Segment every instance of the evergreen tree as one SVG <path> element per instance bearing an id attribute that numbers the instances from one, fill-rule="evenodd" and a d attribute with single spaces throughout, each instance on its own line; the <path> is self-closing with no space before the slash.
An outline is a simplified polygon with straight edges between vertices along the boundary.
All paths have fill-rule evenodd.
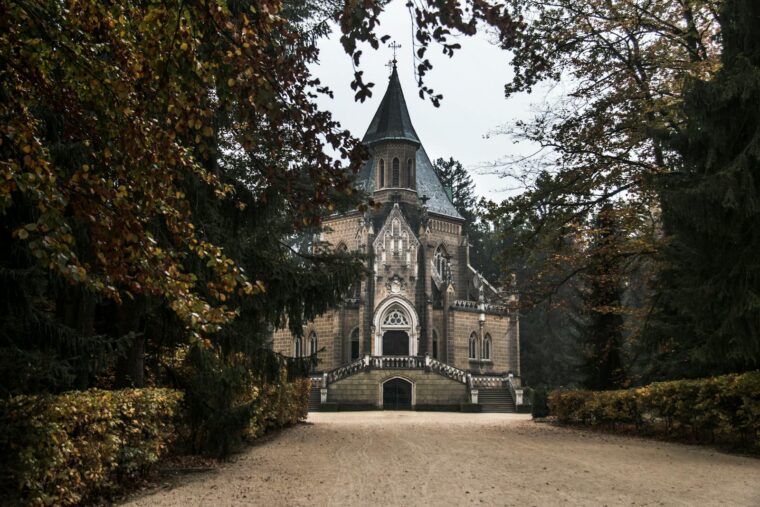
<path id="1" fill-rule="evenodd" d="M 441 157 L 434 161 L 433 167 L 447 192 L 450 192 L 449 197 L 459 213 L 466 221 L 466 227 L 474 223 L 477 217 L 475 211 L 477 199 L 475 193 L 475 187 L 471 176 L 460 162 L 450 157 L 447 161 Z"/>
<path id="2" fill-rule="evenodd" d="M 505 272 L 500 266 L 499 258 L 504 246 L 501 238 L 495 234 L 495 227 L 493 223 L 487 220 L 477 199 L 474 183 L 470 174 L 460 162 L 450 157 L 448 160 L 439 157 L 433 164 L 434 169 L 445 189 L 449 192 L 452 202 L 459 213 L 465 220 L 463 227 L 463 233 L 467 235 L 470 247 L 470 262 L 475 269 L 493 283 L 497 283 Z"/>
<path id="3" fill-rule="evenodd" d="M 756 32 L 760 20 L 760 4 L 754 0 L 728 0 L 723 7 L 721 19 L 724 49 L 721 68 L 713 80 L 690 82 L 685 101 L 686 124 L 683 134 L 674 138 L 673 143 L 683 157 L 682 170 L 663 179 L 663 220 L 669 244 L 662 257 L 664 269 L 658 281 L 660 288 L 650 334 L 663 365 L 661 376 L 702 375 L 758 368 L 760 364 L 760 195 L 760 40 Z"/>
<path id="4" fill-rule="evenodd" d="M 616 247 L 619 242 L 620 231 L 617 224 L 616 210 L 610 205 L 604 205 L 595 217 L 591 231 L 593 235 L 588 254 L 594 260 L 581 276 L 581 296 L 582 305 L 575 320 L 575 327 L 583 352 L 584 361 L 582 369 L 585 376 L 584 383 L 587 388 L 598 390 L 621 388 L 624 384 L 625 378 L 622 355 L 623 341 L 623 317 L 620 311 L 623 292 L 623 271 L 619 254 Z"/>

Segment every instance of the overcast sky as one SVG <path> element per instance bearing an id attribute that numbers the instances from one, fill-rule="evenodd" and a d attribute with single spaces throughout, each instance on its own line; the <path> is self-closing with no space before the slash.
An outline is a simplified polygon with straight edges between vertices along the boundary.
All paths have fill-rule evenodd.
<path id="1" fill-rule="evenodd" d="M 545 93 L 524 94 L 505 99 L 503 90 L 510 77 L 509 54 L 490 44 L 488 35 L 480 33 L 473 37 L 461 37 L 458 41 L 463 47 L 451 58 L 445 57 L 438 46 L 431 46 L 427 53 L 434 67 L 426 76 L 426 84 L 445 97 L 437 109 L 428 99 L 420 100 L 414 76 L 412 24 L 404 2 L 397 1 L 390 4 L 380 19 L 380 34 L 389 34 L 401 47 L 397 53 L 399 75 L 413 124 L 431 159 L 452 157 L 462 162 L 472 173 L 478 195 L 497 200 L 504 199 L 509 182 L 492 175 L 483 174 L 479 167 L 511 154 L 528 154 L 531 146 L 517 146 L 504 136 L 484 138 L 489 131 L 505 123 L 530 118 L 531 104 L 543 102 Z M 364 47 L 360 65 L 365 81 L 376 83 L 372 97 L 363 103 L 355 102 L 349 85 L 353 77 L 353 67 L 339 42 L 340 32 L 336 32 L 320 43 L 320 63 L 312 70 L 335 94 L 334 101 L 326 97 L 320 99 L 321 107 L 332 112 L 336 120 L 358 137 L 362 137 L 387 87 L 389 72 L 387 64 L 392 58 L 392 50 L 382 46 L 377 52 L 368 46 Z"/>

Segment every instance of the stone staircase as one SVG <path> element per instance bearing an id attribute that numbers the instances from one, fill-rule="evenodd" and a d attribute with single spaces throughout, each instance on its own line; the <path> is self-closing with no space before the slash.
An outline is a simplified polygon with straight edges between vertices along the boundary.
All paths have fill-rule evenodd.
<path id="1" fill-rule="evenodd" d="M 480 389 L 478 393 L 478 403 L 482 408 L 482 412 L 487 413 L 512 413 L 516 412 L 515 403 L 509 389 L 505 386 L 496 388 Z"/>
<path id="2" fill-rule="evenodd" d="M 310 392 L 308 406 L 308 412 L 315 412 L 320 410 L 320 387 L 312 387 Z"/>

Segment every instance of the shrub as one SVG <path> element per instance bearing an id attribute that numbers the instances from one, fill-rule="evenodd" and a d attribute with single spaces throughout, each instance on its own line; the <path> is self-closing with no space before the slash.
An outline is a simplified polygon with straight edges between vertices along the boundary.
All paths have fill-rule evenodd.
<path id="1" fill-rule="evenodd" d="M 283 370 L 281 383 L 274 385 L 270 384 L 255 388 L 254 397 L 256 407 L 246 433 L 247 438 L 257 438 L 262 435 L 268 430 L 293 425 L 307 417 L 310 388 L 310 380 L 306 378 L 287 382 Z"/>
<path id="2" fill-rule="evenodd" d="M 18 396 L 0 402 L 0 490 L 5 502 L 35 505 L 64 505 L 79 504 L 98 495 L 107 495 L 129 480 L 141 474 L 164 453 L 176 434 L 175 425 L 182 396 L 179 392 L 166 389 L 132 389 L 117 391 L 95 390 L 65 393 L 57 396 Z"/>
<path id="3" fill-rule="evenodd" d="M 310 384 L 309 379 L 297 378 L 289 382 L 286 369 L 282 368 L 272 383 L 262 383 L 254 374 L 243 356 L 220 357 L 215 351 L 199 347 L 192 347 L 180 366 L 171 369 L 175 379 L 185 393 L 184 431 L 190 452 L 225 458 L 245 440 L 261 436 L 268 430 L 294 424 L 307 416 Z"/>
<path id="4" fill-rule="evenodd" d="M 547 389 L 544 387 L 538 387 L 532 390 L 532 414 L 533 418 L 541 418 L 549 416 L 549 408 L 547 402 Z"/>
<path id="5" fill-rule="evenodd" d="M 757 444 L 760 431 L 760 371 L 694 380 L 684 380 L 654 383 L 644 387 L 614 391 L 555 390 L 547 397 L 550 411 L 561 423 L 602 424 L 614 426 L 620 423 L 634 424 L 637 429 L 642 429 L 650 433 L 684 436 L 690 433 L 696 440 L 715 439 L 717 434 L 726 440 Z"/>
<path id="6" fill-rule="evenodd" d="M 187 445 L 189 452 L 224 458 L 240 445 L 250 422 L 254 416 L 256 391 L 253 374 L 244 363 L 235 357 L 223 358 L 214 350 L 198 346 L 189 349 L 185 358 L 175 367 L 171 367 L 170 371 L 179 388 L 185 393 L 183 408 L 183 444 Z"/>

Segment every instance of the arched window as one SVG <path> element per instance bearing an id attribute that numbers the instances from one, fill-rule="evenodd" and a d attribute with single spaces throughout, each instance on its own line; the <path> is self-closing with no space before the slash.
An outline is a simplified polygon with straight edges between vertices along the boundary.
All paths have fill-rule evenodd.
<path id="1" fill-rule="evenodd" d="M 392 177 L 392 187 L 400 187 L 400 163 L 398 158 L 393 158 Z"/>
<path id="2" fill-rule="evenodd" d="M 475 332 L 474 332 L 470 335 L 469 342 L 469 359 L 476 359 L 477 357 L 477 336 Z"/>
<path id="3" fill-rule="evenodd" d="M 433 337 L 432 352 L 432 356 L 434 359 L 438 359 L 438 336 L 435 330 L 433 330 Z"/>
<path id="4" fill-rule="evenodd" d="M 483 353 L 482 355 L 484 360 L 491 360 L 491 356 L 492 340 L 490 334 L 486 334 L 483 344 Z"/>
<path id="5" fill-rule="evenodd" d="M 318 342 L 316 333 L 313 330 L 310 334 L 309 338 L 310 346 L 310 354 L 316 354 L 318 351 Z"/>
<path id="6" fill-rule="evenodd" d="M 294 340 L 294 357 L 300 357 L 303 355 L 302 342 L 302 338 L 297 336 Z"/>
<path id="7" fill-rule="evenodd" d="M 342 253 L 347 253 L 348 249 L 348 248 L 345 243 L 341 242 L 342 243 L 339 243 L 336 249 L 337 252 Z"/>
<path id="8" fill-rule="evenodd" d="M 384 161 L 382 158 L 379 163 L 379 188 L 384 188 L 385 184 L 385 166 Z"/>
<path id="9" fill-rule="evenodd" d="M 407 169 L 406 173 L 407 177 L 406 179 L 407 183 L 407 187 L 412 188 L 414 187 L 412 176 L 412 160 L 408 158 L 407 163 Z"/>
<path id="10" fill-rule="evenodd" d="M 447 254 L 443 245 L 442 244 L 437 247 L 434 256 L 434 263 L 437 273 L 442 279 L 446 278 L 448 267 L 448 258 Z"/>
<path id="11" fill-rule="evenodd" d="M 357 328 L 352 331 L 350 338 L 350 342 L 351 360 L 355 360 L 359 358 L 359 329 Z"/>

